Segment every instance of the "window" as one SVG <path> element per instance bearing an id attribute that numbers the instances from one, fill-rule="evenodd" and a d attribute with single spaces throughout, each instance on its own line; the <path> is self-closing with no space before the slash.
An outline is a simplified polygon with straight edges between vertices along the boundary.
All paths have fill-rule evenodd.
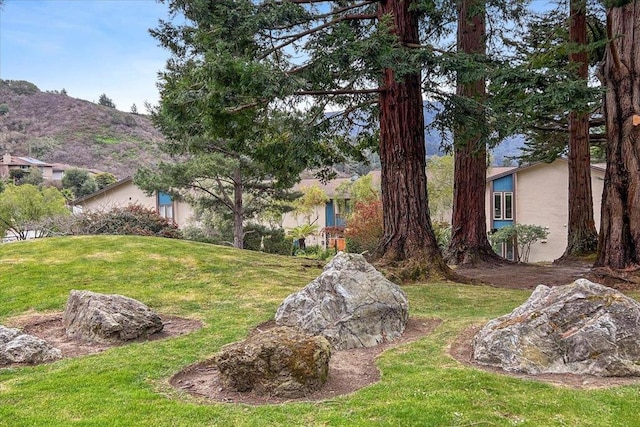
<path id="1" fill-rule="evenodd" d="M 493 197 L 493 220 L 513 220 L 513 192 L 494 192 Z"/>
<path id="2" fill-rule="evenodd" d="M 174 217 L 172 196 L 166 193 L 160 192 L 158 194 L 158 214 L 162 217 L 172 220 Z"/>
<path id="3" fill-rule="evenodd" d="M 495 253 L 502 257 L 512 261 L 514 261 L 516 256 L 516 252 L 515 239 L 511 239 L 507 241 L 500 243 L 495 243 L 493 246 Z M 497 231 L 494 228 L 493 232 Z"/>
<path id="4" fill-rule="evenodd" d="M 503 243 L 502 246 L 502 252 L 503 250 L 502 256 L 507 259 L 513 261 L 515 260 L 514 245 L 514 241 L 512 240 L 508 240 L 508 241 Z"/>
<path id="5" fill-rule="evenodd" d="M 345 199 L 338 204 L 339 211 L 335 213 L 335 225 L 345 227 L 348 218 L 351 211 L 351 204 L 350 199 Z"/>

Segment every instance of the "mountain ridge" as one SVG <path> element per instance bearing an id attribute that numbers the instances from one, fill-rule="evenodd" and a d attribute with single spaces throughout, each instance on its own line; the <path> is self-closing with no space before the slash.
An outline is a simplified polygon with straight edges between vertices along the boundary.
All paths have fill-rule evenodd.
<path id="1" fill-rule="evenodd" d="M 124 112 L 88 101 L 71 97 L 63 93 L 40 91 L 34 84 L 24 81 L 0 80 L 0 150 L 16 156 L 31 156 L 50 163 L 62 163 L 88 169 L 96 169 L 111 173 L 120 178 L 132 175 L 139 167 L 154 164 L 162 155 L 156 145 L 165 138 L 153 125 L 148 116 Z"/>
<path id="2" fill-rule="evenodd" d="M 133 175 L 138 168 L 153 166 L 159 160 L 170 160 L 157 147 L 166 138 L 153 125 L 149 116 L 119 111 L 114 108 L 71 97 L 64 93 L 40 91 L 34 83 L 18 80 L 0 80 L 0 154 L 9 153 L 15 156 L 30 156 L 49 163 L 62 163 L 82 168 L 110 172 L 120 179 Z M 428 156 L 443 155 L 442 138 L 439 132 L 429 126 L 433 121 L 436 113 L 433 107 L 425 104 L 425 143 Z M 499 166 L 508 163 L 508 158 L 517 156 L 523 140 L 515 137 L 502 143 L 492 150 L 492 163 Z"/>

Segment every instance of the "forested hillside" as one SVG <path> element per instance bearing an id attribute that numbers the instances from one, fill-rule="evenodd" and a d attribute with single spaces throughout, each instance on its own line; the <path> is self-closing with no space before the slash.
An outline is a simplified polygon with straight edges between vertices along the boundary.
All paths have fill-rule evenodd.
<path id="1" fill-rule="evenodd" d="M 42 92 L 34 84 L 24 81 L 0 81 L 0 150 L 15 155 L 28 155 L 49 162 L 65 163 L 84 168 L 97 169 L 111 173 L 120 178 L 133 174 L 139 166 L 152 164 L 160 155 L 155 144 L 164 137 L 154 128 L 148 116 L 122 112 L 113 108 L 74 98 L 63 93 Z"/>

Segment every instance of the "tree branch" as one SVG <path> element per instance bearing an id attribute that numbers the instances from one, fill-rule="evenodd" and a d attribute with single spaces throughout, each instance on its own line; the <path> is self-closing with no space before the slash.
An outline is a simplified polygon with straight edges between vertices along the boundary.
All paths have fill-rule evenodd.
<path id="1" fill-rule="evenodd" d="M 346 6 L 332 11 L 324 14 L 314 16 L 307 22 L 312 21 L 319 21 L 323 19 L 338 15 L 344 12 L 366 6 L 372 4 L 377 3 L 377 0 L 368 0 L 350 6 Z M 305 22 L 298 22 L 279 27 L 272 28 L 272 30 L 285 30 L 299 25 L 303 25 Z M 281 38 L 285 39 L 286 37 Z"/>
<path id="2" fill-rule="evenodd" d="M 218 201 L 233 211 L 234 207 L 230 200 L 224 191 L 225 190 L 221 190 L 223 196 L 218 195 L 211 191 L 207 188 L 199 184 L 191 184 L 190 187 L 194 189 L 202 191 Z"/>
<path id="3" fill-rule="evenodd" d="M 295 93 L 295 95 L 331 95 L 354 94 L 363 94 L 380 93 L 384 92 L 387 88 L 379 88 L 375 89 L 340 89 L 334 90 L 300 91 Z"/>
<path id="4" fill-rule="evenodd" d="M 363 15 L 346 15 L 335 19 L 326 23 L 302 32 L 291 35 L 289 40 L 282 43 L 268 50 L 259 57 L 259 59 L 265 59 L 269 55 L 299 40 L 308 35 L 315 33 L 344 21 L 354 20 L 377 19 L 377 14 L 367 14 Z"/>
<path id="5" fill-rule="evenodd" d="M 443 54 L 448 54 L 452 52 L 436 48 L 430 45 L 424 45 L 417 43 L 413 43 L 403 42 L 402 45 L 409 48 L 422 49 L 427 49 L 432 51 L 435 52 Z"/>

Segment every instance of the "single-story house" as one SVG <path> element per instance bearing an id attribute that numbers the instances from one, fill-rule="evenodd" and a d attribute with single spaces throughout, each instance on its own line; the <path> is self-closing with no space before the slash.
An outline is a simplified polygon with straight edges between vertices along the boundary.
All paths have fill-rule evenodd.
<path id="1" fill-rule="evenodd" d="M 515 223 L 545 227 L 549 233 L 547 239 L 533 243 L 528 262 L 552 261 L 562 256 L 566 248 L 567 240 L 568 205 L 568 163 L 566 159 L 558 159 L 551 163 L 537 163 L 521 167 L 491 168 L 488 172 L 486 190 L 486 208 L 487 228 L 489 232 Z M 591 169 L 591 179 L 595 226 L 599 228 L 601 200 L 603 190 L 605 169 L 605 164 L 592 164 Z M 499 253 L 506 258 L 514 259 L 513 244 L 503 244 Z"/>
<path id="2" fill-rule="evenodd" d="M 158 192 L 150 196 L 146 194 L 133 183 L 132 177 L 127 177 L 89 195 L 76 199 L 73 203 L 73 209 L 74 213 L 80 213 L 94 211 L 104 211 L 119 207 L 124 207 L 135 204 L 140 205 L 146 208 L 155 210 L 161 216 L 173 220 L 179 228 L 183 228 L 190 223 L 194 215 L 193 209 L 188 203 L 174 200 L 168 193 Z"/>

